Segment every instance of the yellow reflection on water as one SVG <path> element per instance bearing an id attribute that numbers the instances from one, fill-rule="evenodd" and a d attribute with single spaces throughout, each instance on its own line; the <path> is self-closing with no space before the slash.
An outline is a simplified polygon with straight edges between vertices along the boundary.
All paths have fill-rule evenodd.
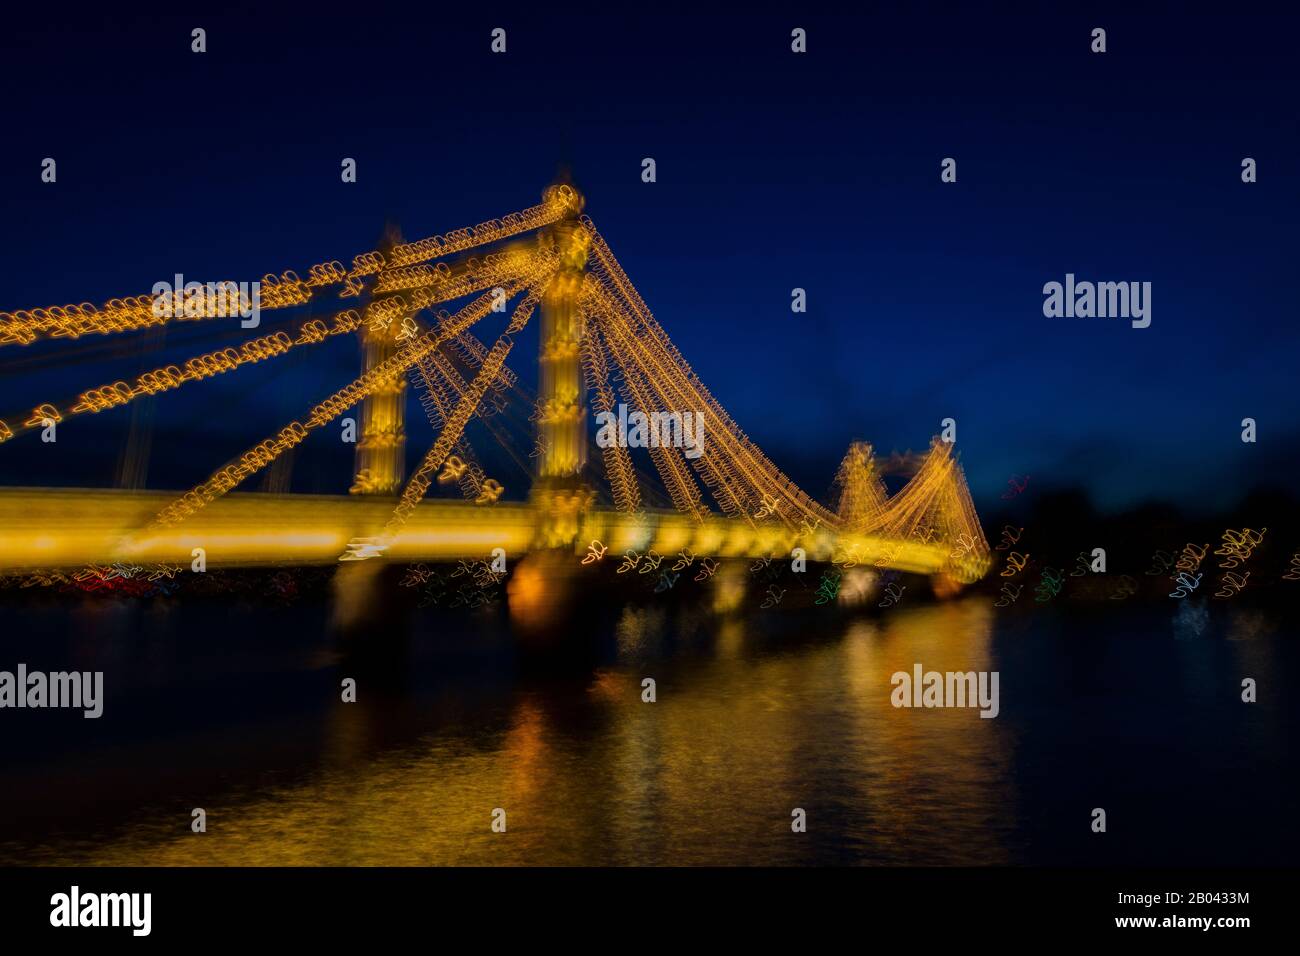
<path id="1" fill-rule="evenodd" d="M 516 691 L 496 725 L 450 725 L 394 751 L 368 745 L 367 717 L 359 705 L 337 705 L 329 725 L 332 743 L 323 765 L 306 780 L 207 800 L 209 833 L 191 835 L 180 818 L 140 823 L 105 846 L 75 856 L 80 863 L 173 865 L 448 864 L 699 864 L 833 862 L 980 864 L 1007 862 L 1008 852 L 998 836 L 1015 811 L 1009 775 L 1011 745 L 1002 720 L 980 719 L 977 709 L 896 709 L 890 704 L 891 675 L 919 663 L 927 670 L 996 670 L 988 602 L 969 599 L 849 623 L 831 635 L 792 636 L 777 645 L 746 638 L 741 622 L 730 622 L 715 634 L 716 652 L 622 663 L 593 674 L 584 692 L 569 685 Z M 620 624 L 619 645 L 636 649 L 656 642 L 670 623 L 663 614 L 637 613 Z M 807 810 L 808 833 L 791 833 L 791 810 Z M 643 703 L 641 680 L 648 675 L 657 681 L 657 701 Z M 506 833 L 491 832 L 492 811 L 506 810 Z"/>

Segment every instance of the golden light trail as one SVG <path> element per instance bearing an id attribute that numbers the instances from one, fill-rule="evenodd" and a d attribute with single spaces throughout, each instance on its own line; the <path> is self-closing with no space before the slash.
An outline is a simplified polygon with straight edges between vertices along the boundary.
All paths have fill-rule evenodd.
<path id="1" fill-rule="evenodd" d="M 404 489 L 400 500 L 384 530 L 384 544 L 388 544 L 399 532 L 424 496 L 435 472 L 441 467 L 460 436 L 487 388 L 496 378 L 513 345 L 512 336 L 522 330 L 535 308 L 540 295 L 535 291 L 529 293 L 516 308 L 508 327 L 486 358 L 474 380 L 461 397 L 439 436 Z"/>
<path id="2" fill-rule="evenodd" d="M 35 407 L 26 421 L 13 430 L 0 419 L 0 442 L 43 427 L 47 421 L 59 422 L 83 413 L 95 413 L 127 404 L 137 398 L 176 389 L 188 383 L 204 380 L 241 367 L 285 354 L 295 347 L 319 343 L 331 337 L 356 331 L 364 326 L 387 330 L 396 318 L 427 307 L 517 280 L 529 273 L 520 270 L 518 254 L 490 256 L 470 264 L 459 274 L 450 277 L 447 281 L 413 293 L 411 305 L 401 296 L 370 304 L 362 314 L 350 309 L 337 312 L 329 326 L 321 319 L 310 320 L 301 326 L 294 338 L 282 331 L 245 342 L 239 347 L 216 350 L 187 360 L 181 365 L 173 364 L 140 374 L 132 384 L 121 381 L 89 389 L 61 407 L 48 403 Z"/>
<path id="3" fill-rule="evenodd" d="M 578 201 L 576 192 L 567 186 L 549 188 L 542 203 L 507 216 L 393 248 L 387 257 L 376 251 L 355 256 L 352 269 L 344 269 L 337 260 L 311 266 L 306 281 L 290 270 L 278 276 L 267 274 L 261 281 L 261 309 L 268 310 L 308 303 L 316 290 L 342 283 L 353 283 L 391 267 L 408 266 L 486 245 L 554 223 L 570 212 Z M 0 313 L 0 344 L 29 344 L 39 338 L 54 337 L 76 338 L 88 334 L 110 334 L 169 323 L 174 317 L 155 313 L 155 295 L 110 299 L 99 308 L 89 303 Z M 196 308 L 204 312 L 193 319 L 210 318 L 205 289 L 195 300 Z M 229 280 L 214 285 L 225 287 Z M 181 314 L 177 319 L 191 318 Z"/>

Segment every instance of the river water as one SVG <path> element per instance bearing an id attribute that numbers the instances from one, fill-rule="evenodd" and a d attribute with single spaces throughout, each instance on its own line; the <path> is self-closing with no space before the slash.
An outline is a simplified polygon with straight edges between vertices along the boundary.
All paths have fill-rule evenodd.
<path id="1" fill-rule="evenodd" d="M 1167 606 L 1004 611 L 975 595 L 946 603 L 899 607 L 877 616 L 813 610 L 725 618 L 691 606 L 645 606 L 608 612 L 591 658 L 552 670 L 526 666 L 502 608 L 414 613 L 406 640 L 386 655 L 343 653 L 330 633 L 327 601 L 279 607 L 87 599 L 83 605 L 0 606 L 0 668 L 103 670 L 107 689 L 104 716 L 96 721 L 63 711 L 0 710 L 0 862 L 91 865 L 790 864 L 1290 864 L 1300 846 L 1294 821 L 1296 704 L 1296 642 L 1270 613 L 1220 608 L 1204 613 Z M 992 720 L 969 708 L 905 709 L 891 705 L 891 674 L 924 670 L 999 672 L 1000 712 Z M 1241 681 L 1257 680 L 1258 702 L 1241 701 Z M 344 677 L 357 680 L 356 703 L 340 700 Z M 206 810 L 207 832 L 191 832 L 192 809 Z M 1092 832 L 1093 808 L 1106 810 L 1107 832 Z M 806 813 L 806 833 L 791 830 L 796 807 Z M 644 678 L 655 680 L 655 702 L 642 701 Z M 496 809 L 505 811 L 505 833 L 491 828 Z"/>

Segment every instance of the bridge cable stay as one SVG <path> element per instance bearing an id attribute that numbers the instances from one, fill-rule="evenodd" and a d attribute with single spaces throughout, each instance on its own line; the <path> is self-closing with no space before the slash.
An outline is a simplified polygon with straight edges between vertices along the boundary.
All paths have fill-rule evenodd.
<path id="1" fill-rule="evenodd" d="M 390 358 L 376 366 L 311 409 L 306 424 L 294 421 L 275 436 L 250 449 L 233 464 L 217 471 L 211 478 L 175 500 L 160 511 L 147 530 L 175 526 L 225 493 L 244 479 L 269 464 L 285 451 L 302 442 L 310 431 L 329 423 L 396 374 L 402 374 L 421 357 L 428 354 L 452 336 L 485 316 L 490 310 L 494 297 L 491 293 L 482 295 L 461 309 L 446 326 L 409 341 Z M 525 279 L 506 286 L 507 296 L 512 295 L 524 287 Z"/>
<path id="2" fill-rule="evenodd" d="M 590 220 L 583 218 L 591 233 L 594 263 L 589 273 L 596 281 L 588 295 L 597 302 L 596 312 L 617 318 L 598 320 L 603 333 L 625 344 L 635 360 L 664 373 L 650 376 L 662 403 L 678 408 L 689 408 L 694 400 L 702 401 L 723 425 L 720 436 L 716 427 L 711 432 L 707 452 L 693 464 L 707 470 L 708 455 L 717 449 L 730 459 L 743 479 L 727 486 L 763 495 L 764 507 L 757 513 L 770 517 L 771 506 L 783 498 L 817 523 L 839 530 L 840 518 L 812 500 L 770 463 L 735 424 L 698 379 L 655 320 Z M 898 496 L 881 503 L 873 519 L 870 507 L 859 518 L 860 533 L 911 539 L 927 532 L 927 522 L 948 541 L 959 544 L 952 558 L 971 566 L 987 560 L 988 548 L 962 473 L 946 443 L 936 442 L 916 475 Z"/>
<path id="3" fill-rule="evenodd" d="M 27 432 L 39 430 L 51 422 L 60 423 L 82 413 L 95 413 L 124 405 L 143 395 L 153 395 L 177 389 L 188 383 L 207 379 L 246 365 L 281 356 L 299 346 L 315 344 L 332 337 L 357 331 L 362 325 L 381 322 L 408 308 L 404 298 L 399 296 L 393 299 L 372 303 L 361 313 L 351 308 L 334 314 L 331 325 L 318 318 L 304 322 L 292 337 L 283 330 L 244 342 L 238 349 L 228 348 L 208 352 L 186 360 L 180 365 L 172 363 L 141 374 L 132 383 L 121 381 L 89 389 L 62 406 L 46 403 L 35 406 L 21 424 L 11 427 L 0 420 L 0 443 Z M 424 308 L 493 287 L 521 275 L 519 262 L 508 257 L 489 257 L 468 267 L 463 274 L 455 277 L 443 288 L 413 294 L 417 308 Z"/>
<path id="4" fill-rule="evenodd" d="M 583 338 L 581 359 L 586 383 L 595 413 L 615 415 L 615 395 L 610 383 L 609 355 L 598 325 L 597 317 L 584 310 L 583 319 L 587 334 Z M 616 509 L 624 513 L 633 514 L 640 510 L 642 499 L 641 489 L 629 450 L 625 445 L 615 442 L 599 450 Z"/>
<path id="5" fill-rule="evenodd" d="M 647 450 L 656 469 L 678 511 L 702 522 L 708 513 L 690 470 L 685 467 L 676 449 L 654 443 Z M 604 336 L 607 324 L 600 316 L 589 312 L 588 317 L 592 319 L 597 334 L 619 367 L 618 378 L 620 396 L 629 407 L 650 415 L 662 404 L 652 395 L 648 380 L 653 381 L 653 377 L 644 374 L 644 369 L 634 362 L 628 361 L 626 355 L 614 339 Z"/>
<path id="6" fill-rule="evenodd" d="M 450 412 L 449 383 L 437 366 L 448 346 L 446 342 L 440 348 L 421 358 L 405 370 L 417 392 L 421 406 L 436 434 Z M 376 276 L 372 288 L 372 295 L 402 301 L 400 290 L 424 288 L 449 276 L 453 270 L 444 261 L 434 267 L 423 265 L 403 266 L 381 272 Z M 440 482 L 456 478 L 466 499 L 476 500 L 481 496 L 486 476 L 467 438 L 461 438 L 455 446 L 457 468 L 454 475 L 440 477 Z M 377 334 L 380 341 L 403 342 L 425 330 L 416 317 L 424 310 L 418 305 L 395 314 L 389 313 L 367 328 L 367 335 Z M 374 494 L 378 489 L 369 468 L 359 467 L 349 494 Z M 481 263 L 472 258 L 462 266 L 462 271 L 477 272 Z M 439 316 L 446 318 L 445 311 L 439 310 Z M 503 290 L 493 289 L 494 296 Z M 385 250 L 391 252 L 395 243 Z"/>
<path id="7" fill-rule="evenodd" d="M 453 362 L 453 353 L 448 342 L 442 349 L 422 359 L 408 370 L 411 378 L 420 393 L 420 400 L 435 434 L 442 430 L 453 411 L 456 404 L 470 388 Z M 477 457 L 467 436 L 462 435 L 453 448 L 455 463 L 449 457 L 446 470 L 438 479 L 440 484 L 456 479 L 466 500 L 480 502 L 487 476 Z M 493 438 L 507 451 L 524 473 L 528 473 L 527 465 L 519 458 L 512 445 L 501 432 L 488 410 L 493 407 L 485 399 L 475 411 Z M 507 370 L 503 368 L 494 385 L 502 383 Z M 482 366 L 480 362 L 470 368 Z"/>
<path id="8" fill-rule="evenodd" d="M 639 375 L 650 382 L 656 397 L 655 405 L 676 409 L 693 408 L 699 410 L 702 403 L 697 401 L 674 375 L 672 366 L 646 359 L 643 354 L 637 354 L 639 344 L 628 319 L 606 298 L 600 313 L 614 317 L 601 319 L 601 327 L 624 369 L 640 369 Z M 746 490 L 744 483 L 737 480 L 736 471 L 725 446 L 727 436 L 714 429 L 701 455 L 693 463 L 712 491 L 724 490 L 714 497 L 726 515 L 744 517 L 752 524 L 757 520 L 753 516 L 763 509 L 757 497 L 750 501 L 743 500 Z"/>
<path id="9" fill-rule="evenodd" d="M 421 393 L 421 402 L 435 431 L 442 427 L 454 396 L 459 397 L 468 387 L 456 364 L 457 357 L 471 372 L 481 365 L 488 351 L 471 331 L 467 330 L 410 369 L 411 378 Z M 530 466 L 520 456 L 510 438 L 497 422 L 503 412 L 508 419 L 515 407 L 534 407 L 537 397 L 519 382 L 517 376 L 504 364 L 493 388 L 500 389 L 503 404 L 492 406 L 485 397 L 477 409 L 479 420 L 525 475 L 530 474 Z M 639 511 L 641 500 L 637 483 L 648 478 L 631 461 L 626 448 L 599 449 L 588 435 L 593 458 L 621 461 L 628 472 L 622 472 L 616 463 L 612 478 L 608 467 L 601 477 L 608 486 L 617 509 L 630 513 Z M 469 466 L 463 470 L 457 469 L 463 493 L 469 499 L 477 499 L 484 473 L 470 458 L 456 452 Z M 638 492 L 630 506 L 622 488 L 632 488 Z M 438 477 L 441 483 L 455 476 L 449 471 Z M 584 340 L 584 349 L 590 350 L 593 340 Z M 520 433 L 531 431 L 531 426 L 519 428 Z M 516 402 L 508 403 L 512 396 Z"/>
<path id="10" fill-rule="evenodd" d="M 515 309 L 510 323 L 491 350 L 473 381 L 444 425 L 437 439 L 427 453 L 420 465 L 408 480 L 399 501 L 382 534 L 380 548 L 386 547 L 397 535 L 424 496 L 435 472 L 442 466 L 489 385 L 495 380 L 513 345 L 513 336 L 524 328 L 542 297 L 544 283 L 529 290 L 524 299 Z"/>
<path id="11" fill-rule="evenodd" d="M 678 511 L 689 516 L 699 523 L 708 517 L 708 511 L 691 470 L 686 466 L 683 452 L 672 446 L 654 442 L 647 450 Z M 663 403 L 656 399 L 656 382 L 648 370 L 633 362 L 626 362 L 617 346 L 610 350 L 619 362 L 620 396 L 630 408 L 637 409 L 651 417 Z"/>
<path id="12" fill-rule="evenodd" d="M 542 203 L 504 217 L 398 246 L 387 253 L 371 252 L 355 256 L 350 270 L 335 260 L 312 265 L 305 280 L 290 270 L 279 275 L 267 274 L 261 281 L 260 309 L 269 310 L 305 304 L 321 289 L 341 284 L 350 295 L 362 291 L 362 280 L 389 267 L 409 266 L 437 258 L 474 249 L 557 222 L 574 209 L 578 198 L 571 188 L 564 186 L 548 191 Z M 101 306 L 85 303 L 0 313 L 0 346 L 8 344 L 28 345 L 40 338 L 73 338 L 90 334 L 110 334 L 178 321 L 207 319 L 227 315 L 229 289 L 240 285 L 230 280 L 212 284 L 213 296 L 206 285 L 188 295 L 181 290 L 173 290 L 171 310 L 157 310 L 158 294 L 110 299 Z"/>
<path id="13" fill-rule="evenodd" d="M 619 306 L 625 306 L 624 314 L 632 323 L 634 346 L 657 357 L 657 365 L 672 373 L 695 403 L 682 406 L 688 408 L 707 408 L 716 418 L 711 435 L 716 435 L 720 425 L 723 440 L 728 443 L 741 472 L 765 501 L 787 501 L 805 516 L 834 527 L 835 516 L 804 493 L 769 460 L 748 438 L 707 390 L 655 320 L 599 233 L 584 219 L 590 230 L 595 261 L 591 271 L 609 295 L 608 287 L 615 288 Z"/>
<path id="14" fill-rule="evenodd" d="M 421 404 L 435 433 L 441 430 L 452 411 L 453 403 L 461 398 L 469 387 L 456 364 L 458 360 L 472 372 L 481 367 L 489 352 L 471 331 L 466 330 L 407 370 L 420 395 Z M 503 450 L 509 455 L 526 477 L 531 469 L 496 420 L 497 414 L 506 410 L 509 397 L 505 391 L 521 392 L 517 376 L 504 364 L 489 389 L 497 393 L 493 401 L 483 398 L 476 410 L 476 416 Z M 459 462 L 448 460 L 447 469 L 439 478 L 439 483 L 457 480 L 465 497 L 479 504 L 486 473 L 478 462 L 467 437 L 463 436 L 452 450 Z M 533 401 L 524 394 L 524 403 L 531 405 Z M 440 321 L 445 321 L 446 313 L 439 313 Z"/>
<path id="15" fill-rule="evenodd" d="M 732 431 L 730 419 L 716 402 L 695 387 L 677 359 L 656 347 L 652 338 L 642 334 L 620 302 L 598 283 L 590 283 L 587 287 L 603 313 L 614 318 L 603 321 L 602 326 L 623 356 L 621 363 L 646 369 L 664 404 L 669 408 L 702 410 L 707 407 L 713 416 L 703 454 L 694 463 L 701 467 L 712 467 L 712 463 L 719 460 L 716 482 L 725 484 L 729 473 L 739 479 L 730 485 L 752 523 L 764 519 L 777 518 L 793 526 L 793 517 L 780 510 L 782 500 L 787 501 L 806 516 L 834 526 L 834 516 L 820 506 L 808 507 L 806 495 L 792 493 L 793 484 L 768 463 L 769 473 L 744 437 Z"/>
<path id="16" fill-rule="evenodd" d="M 532 409 L 524 430 L 531 436 L 543 411 L 535 393 L 521 382 L 516 382 L 508 389 L 515 401 L 507 404 L 501 409 L 503 417 L 513 418 L 517 406 Z M 639 484 L 641 500 L 633 510 L 638 512 L 643 504 L 661 508 L 671 506 L 670 500 L 654 488 L 652 475 L 629 458 L 624 456 L 632 472 L 632 479 Z M 602 483 L 609 488 L 609 498 L 619 510 L 613 481 L 605 468 L 591 465 L 588 477 L 598 483 Z M 593 435 L 588 432 L 585 437 L 588 450 L 587 458 L 591 462 L 599 461 L 603 467 L 605 450 L 598 446 Z M 494 435 L 518 461 L 511 446 L 506 444 L 499 432 L 494 431 Z M 490 429 L 496 420 L 495 416 L 485 420 Z M 584 339 L 580 347 L 585 350 L 589 348 L 590 343 Z M 580 353 L 580 365 L 586 361 L 586 351 Z M 514 376 L 507 367 L 503 367 L 502 374 Z M 477 367 L 477 362 L 467 362 L 471 368 Z M 460 338 L 472 337 L 472 332 Z M 479 345 L 479 354 L 485 350 Z M 525 471 L 529 471 L 528 466 L 523 466 Z"/>
<path id="17" fill-rule="evenodd" d="M 430 419 L 435 431 L 441 428 L 454 400 L 459 398 L 469 388 L 465 377 L 455 363 L 458 358 L 470 374 L 480 368 L 487 355 L 487 349 L 483 350 L 481 359 L 469 351 L 458 353 L 450 348 L 445 348 L 417 366 L 421 379 L 428 378 L 444 396 L 443 410 L 437 421 Z M 520 393 L 517 404 L 530 407 L 533 401 L 518 384 L 508 386 L 502 385 L 515 375 L 503 365 L 495 383 L 488 390 L 498 392 L 493 401 L 485 397 L 476 411 L 478 419 L 500 447 L 511 459 L 525 477 L 531 474 L 530 464 L 516 451 L 516 445 L 500 420 L 507 417 L 511 409 L 509 399 L 516 393 Z M 532 429 L 521 427 L 516 430 L 522 434 Z M 471 333 L 462 333 L 462 339 Z"/>
<path id="18" fill-rule="evenodd" d="M 630 380 L 643 385 L 648 382 L 654 394 L 653 398 L 643 395 L 630 395 L 624 388 L 622 397 L 630 406 L 643 409 L 647 407 L 644 403 L 652 402 L 649 408 L 682 408 L 679 396 L 667 394 L 670 386 L 663 374 L 658 374 L 630 355 L 625 327 L 608 318 L 609 308 L 593 310 L 591 314 L 596 331 L 619 365 L 619 377 L 625 384 Z M 747 517 L 737 497 L 738 488 L 727 462 L 718 457 L 718 451 L 707 442 L 701 454 L 693 463 L 718 505 L 728 517 Z"/>
<path id="19" fill-rule="evenodd" d="M 589 218 L 584 217 L 584 224 L 589 230 L 596 261 L 590 271 L 622 305 L 633 319 L 632 326 L 637 337 L 654 349 L 665 368 L 681 369 L 690 389 L 702 397 L 727 431 L 737 436 L 746 447 L 745 454 L 760 466 L 760 470 L 775 478 L 777 484 L 785 491 L 793 489 L 799 501 L 815 505 L 811 498 L 799 490 L 754 446 L 707 389 L 655 319 L 608 246 Z"/>
<path id="20" fill-rule="evenodd" d="M 429 359 L 424 358 L 408 369 L 408 376 L 419 394 L 419 400 L 429 422 L 435 433 L 442 428 L 450 413 L 452 400 L 447 394 L 446 381 Z M 446 476 L 457 481 L 464 499 L 472 501 L 479 497 L 486 475 L 467 438 L 461 438 L 453 449 L 454 456 L 464 465 L 456 473 Z M 444 477 L 439 475 L 439 481 L 443 483 Z"/>

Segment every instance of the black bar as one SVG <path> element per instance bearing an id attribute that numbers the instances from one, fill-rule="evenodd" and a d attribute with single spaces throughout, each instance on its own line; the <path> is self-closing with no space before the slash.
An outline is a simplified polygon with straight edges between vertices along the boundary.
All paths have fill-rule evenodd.
<path id="1" fill-rule="evenodd" d="M 171 870 L 98 868 L 0 870 L 0 925 L 7 940 L 75 938 L 88 943 L 135 936 L 131 927 L 52 927 L 52 897 L 77 886 L 83 902 L 88 893 L 150 893 L 148 938 L 171 943 L 245 942 L 255 940 L 322 943 L 424 937 L 437 946 L 459 938 L 496 945 L 505 936 L 541 944 L 543 938 L 605 940 L 616 946 L 637 939 L 668 941 L 695 927 L 725 928 L 728 937 L 766 936 L 769 930 L 810 941 L 847 931 L 850 939 L 910 939 L 919 944 L 938 938 L 1002 941 L 1089 938 L 1184 941 L 1197 936 L 1230 942 L 1251 938 L 1240 933 L 1278 933 L 1287 923 L 1293 871 L 1278 869 L 828 869 L 529 869 L 185 868 Z M 1198 927 L 1161 924 L 1164 920 L 1247 918 L 1250 925 Z M 1116 925 L 1125 919 L 1155 919 L 1152 926 Z"/>

